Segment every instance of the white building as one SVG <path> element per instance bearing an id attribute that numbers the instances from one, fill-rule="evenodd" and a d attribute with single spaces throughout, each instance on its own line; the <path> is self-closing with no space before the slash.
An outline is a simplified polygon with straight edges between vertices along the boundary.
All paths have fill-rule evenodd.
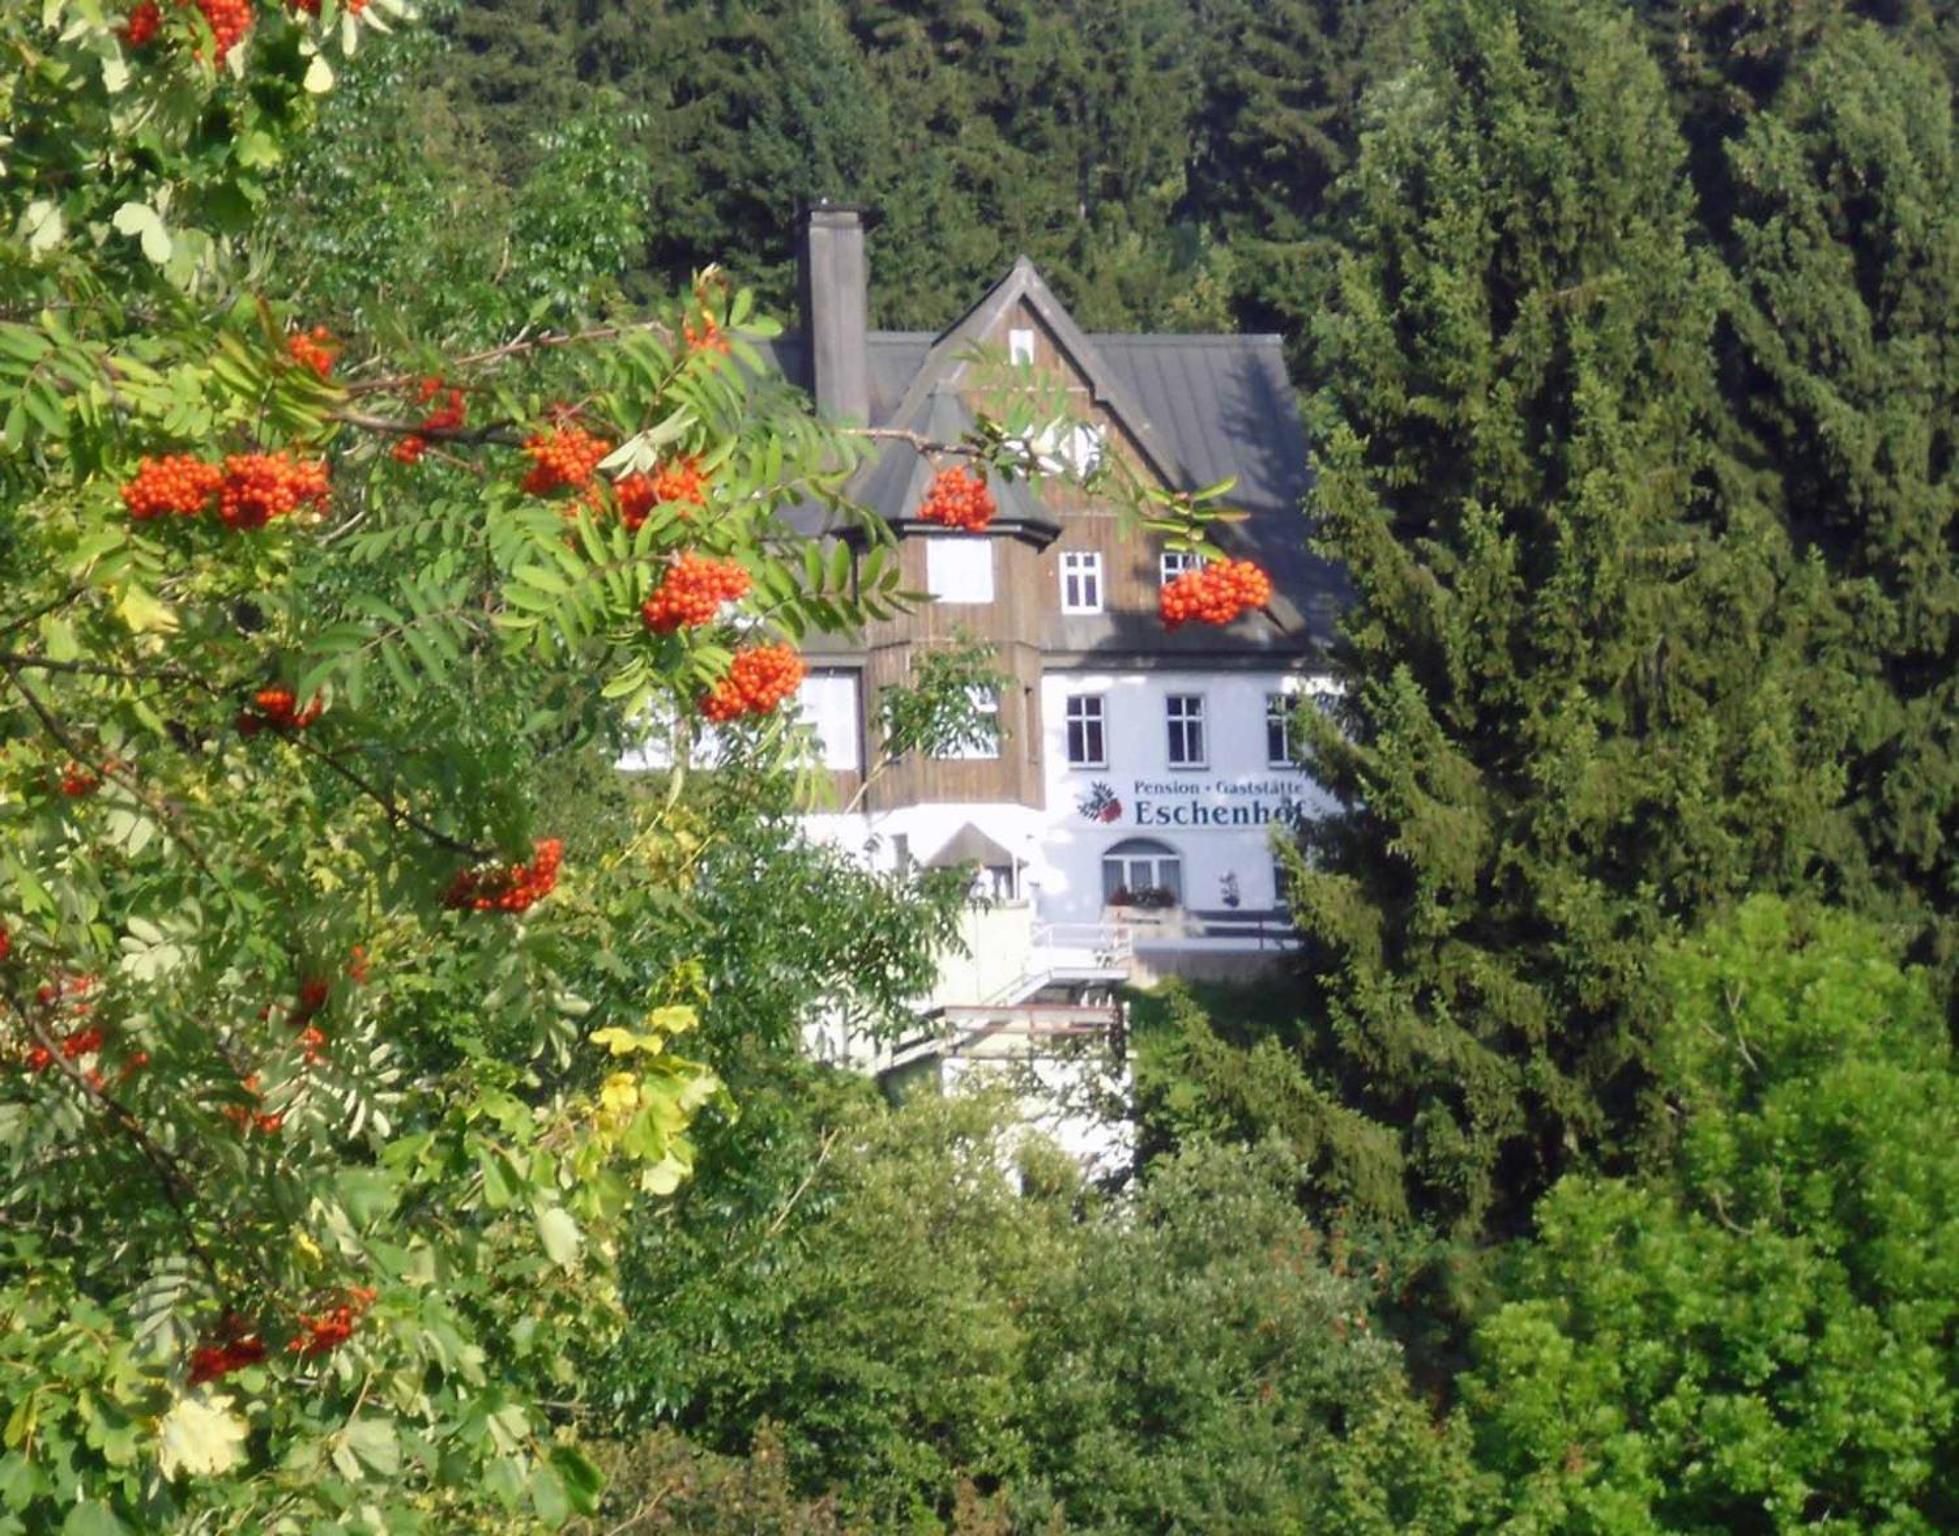
<path id="1" fill-rule="evenodd" d="M 1023 482 L 992 485 L 1000 511 L 983 535 L 953 534 L 917 518 L 934 467 L 905 440 L 892 440 L 860 473 L 851 494 L 893 524 L 904 586 L 933 600 L 858 637 L 813 640 L 801 706 L 820 734 L 838 808 L 810 817 L 810 830 L 890 866 L 970 864 L 989 905 L 971 957 L 950 957 L 936 994 L 922 1002 L 921 1038 L 862 1063 L 901 1070 L 911 1060 L 1035 1059 L 1094 1028 L 1120 1035 L 1112 987 L 1166 973 L 1250 975 L 1285 952 L 1291 933 L 1272 839 L 1323 802 L 1298 765 L 1288 716 L 1328 687 L 1322 651 L 1344 595 L 1338 572 L 1308 551 L 1306 448 L 1278 337 L 1085 334 L 1025 258 L 944 333 L 881 332 L 868 328 L 866 232 L 857 210 L 821 206 L 809 215 L 803 273 L 804 330 L 775 344 L 775 363 L 834 419 L 957 441 L 1003 374 L 975 363 L 984 348 L 1009 359 L 1078 423 L 1058 450 L 1080 459 L 1111 453 L 1160 486 L 1187 491 L 1235 477 L 1228 504 L 1244 515 L 1217 534 L 1229 554 L 1256 560 L 1274 580 L 1268 609 L 1223 627 L 1161 624 L 1158 592 L 1192 562 L 1078 488 L 1053 484 L 1037 499 Z M 934 759 L 881 760 L 874 721 L 880 692 L 906 682 L 919 655 L 958 636 L 989 642 L 1006 684 L 987 704 L 1000 726 L 996 743 Z M 855 1058 L 858 1043 L 828 1042 Z"/>

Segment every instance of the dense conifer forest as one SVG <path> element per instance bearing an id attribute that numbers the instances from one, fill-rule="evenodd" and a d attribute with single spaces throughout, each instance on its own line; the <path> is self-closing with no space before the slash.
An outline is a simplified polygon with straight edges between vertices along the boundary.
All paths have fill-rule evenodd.
<path id="1" fill-rule="evenodd" d="M 454 0 L 104 7 L 60 0 L 0 16 L 0 687 L 0 1531 L 1041 1533 L 1950 1531 L 1959 1510 L 1959 14 L 1934 0 Z M 793 310 L 798 210 L 822 197 L 870 207 L 873 325 L 941 329 L 1025 253 L 1088 329 L 1277 332 L 1315 467 L 1297 536 L 1345 568 L 1353 596 L 1328 659 L 1342 690 L 1299 722 L 1307 765 L 1338 803 L 1284 852 L 1300 947 L 1278 989 L 1170 984 L 1134 1008 L 1135 1167 L 1105 1187 L 1017 1129 L 1007 1098 L 888 1099 L 798 1050 L 814 1009 L 895 1030 L 957 920 L 959 880 L 869 872 L 800 838 L 792 754 L 759 724 L 724 773 L 625 784 L 611 767 L 649 698 L 696 708 L 751 651 L 666 644 L 594 572 L 644 567 L 677 523 L 606 521 L 593 466 L 673 422 L 734 511 L 702 537 L 812 626 L 862 619 L 849 595 L 771 554 L 780 502 L 818 486 L 835 444 L 794 398 L 731 383 L 698 337 Z"/>

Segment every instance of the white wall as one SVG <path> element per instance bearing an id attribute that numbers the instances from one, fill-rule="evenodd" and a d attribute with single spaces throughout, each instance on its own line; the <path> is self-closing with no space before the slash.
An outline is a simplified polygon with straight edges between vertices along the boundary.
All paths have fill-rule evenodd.
<path id="1" fill-rule="evenodd" d="M 1056 921 L 1089 921 L 1102 911 L 1101 859 L 1104 851 L 1128 839 L 1145 838 L 1172 848 L 1182 859 L 1185 907 L 1203 910 L 1225 909 L 1225 876 L 1235 876 L 1241 911 L 1277 906 L 1271 847 L 1287 816 L 1317 814 L 1328 806 L 1327 796 L 1299 768 L 1268 764 L 1265 704 L 1268 694 L 1320 692 L 1324 683 L 1283 673 L 1187 672 L 1113 673 L 1049 671 L 1041 683 L 1047 808 L 1041 864 L 1030 872 L 1042 915 Z M 1067 762 L 1066 699 L 1075 694 L 1101 694 L 1105 700 L 1105 768 L 1074 768 Z M 1197 694 L 1205 699 L 1206 766 L 1200 769 L 1170 765 L 1165 699 L 1172 694 Z M 1087 810 L 1099 793 L 1114 802 L 1102 815 Z"/>

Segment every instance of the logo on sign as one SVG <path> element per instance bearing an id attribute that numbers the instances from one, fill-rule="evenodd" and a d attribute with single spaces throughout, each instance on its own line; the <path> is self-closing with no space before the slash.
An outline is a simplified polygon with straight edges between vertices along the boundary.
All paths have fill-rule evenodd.
<path id="1" fill-rule="evenodd" d="M 1108 824 L 1116 823 L 1122 818 L 1123 804 L 1106 782 L 1098 781 L 1091 784 L 1088 793 L 1077 802 L 1078 813 L 1088 820 Z"/>

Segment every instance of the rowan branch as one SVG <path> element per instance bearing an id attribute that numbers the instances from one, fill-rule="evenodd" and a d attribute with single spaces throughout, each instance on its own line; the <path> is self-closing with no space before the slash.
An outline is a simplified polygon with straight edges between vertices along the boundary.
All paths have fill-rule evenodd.
<path id="1" fill-rule="evenodd" d="M 451 360 L 446 367 L 456 370 L 500 362 L 508 358 L 536 351 L 615 339 L 629 334 L 657 333 L 671 340 L 672 330 L 664 321 L 645 321 L 628 324 L 607 325 L 577 332 L 553 332 L 530 338 L 522 338 Z M 349 385 L 348 396 L 397 391 L 418 382 L 423 374 L 403 373 Z"/>
<path id="2" fill-rule="evenodd" d="M 20 665 L 5 663 L 8 682 L 22 696 L 45 730 L 64 750 L 70 758 L 92 769 L 97 778 L 118 783 L 158 818 L 159 823 L 206 877 L 218 885 L 222 883 L 196 841 L 184 828 L 181 817 L 168 803 L 151 793 L 144 784 L 120 764 L 104 761 L 78 744 L 57 718 L 20 677 Z"/>
<path id="3" fill-rule="evenodd" d="M 387 792 L 322 748 L 298 735 L 285 734 L 281 738 L 295 749 L 313 758 L 381 807 L 391 823 L 410 827 L 441 847 L 479 862 L 494 856 L 495 850 L 461 840 L 443 832 L 402 805 Z"/>
<path id="4" fill-rule="evenodd" d="M 182 1159 L 151 1136 L 131 1109 L 79 1070 L 64 1053 L 62 1046 L 8 986 L 0 992 L 40 1048 L 47 1054 L 49 1061 L 104 1118 L 134 1142 L 159 1181 L 166 1198 L 183 1227 L 188 1247 L 203 1265 L 215 1289 L 222 1295 L 226 1289 L 216 1262 L 197 1234 L 188 1202 L 196 1197 L 196 1187 L 184 1170 Z"/>

